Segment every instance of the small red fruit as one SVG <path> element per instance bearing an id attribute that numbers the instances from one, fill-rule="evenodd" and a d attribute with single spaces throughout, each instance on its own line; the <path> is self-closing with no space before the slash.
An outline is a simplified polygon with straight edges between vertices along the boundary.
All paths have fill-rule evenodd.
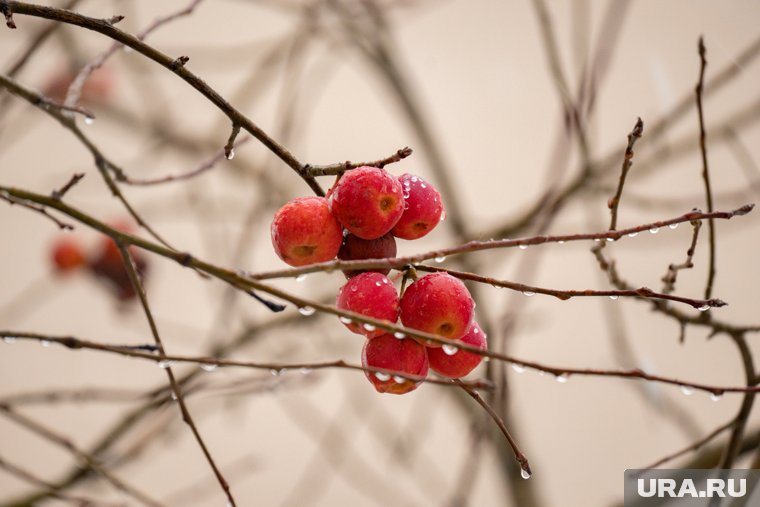
<path id="1" fill-rule="evenodd" d="M 421 178 L 410 174 L 404 174 L 398 178 L 403 187 L 403 194 L 406 202 L 405 209 L 400 219 L 392 230 L 392 234 L 400 239 L 413 240 L 423 237 L 435 228 L 440 222 L 444 209 L 440 194 L 432 185 Z"/>
<path id="2" fill-rule="evenodd" d="M 292 200 L 286 204 L 275 214 L 271 227 L 272 242 L 276 253 L 283 261 L 292 266 L 300 266 L 313 263 L 328 261 L 335 258 L 343 240 L 342 229 L 332 214 L 328 200 L 322 197 L 306 197 Z"/>
<path id="3" fill-rule="evenodd" d="M 402 323 L 408 327 L 451 339 L 459 339 L 466 333 L 472 321 L 474 305 L 473 299 L 464 284 L 458 279 L 444 272 L 438 272 L 422 277 L 407 288 L 401 300 L 400 306 L 401 310 L 400 315 Z M 439 347 L 441 344 L 429 343 L 428 347 Z"/>
<path id="4" fill-rule="evenodd" d="M 398 339 L 390 334 L 384 334 L 376 338 L 366 341 L 362 353 L 362 366 L 380 368 L 402 373 L 423 377 L 427 376 L 429 364 L 425 347 L 411 339 Z M 364 372 L 377 391 L 381 393 L 402 394 L 412 391 L 418 387 L 421 381 L 413 381 L 390 373 L 376 372 Z"/>
<path id="5" fill-rule="evenodd" d="M 85 263 L 85 257 L 81 246 L 78 241 L 67 237 L 61 237 L 52 245 L 52 260 L 56 271 L 60 273 L 68 273 L 81 266 Z"/>
<path id="6" fill-rule="evenodd" d="M 399 300 L 398 295 L 391 281 L 381 273 L 371 272 L 366 272 L 351 278 L 340 290 L 338 294 L 336 304 L 338 308 L 381 320 L 386 320 L 392 323 L 397 321 L 399 313 Z M 366 335 L 369 339 L 385 334 L 386 330 L 376 329 L 370 325 L 351 322 L 344 325 L 354 333 Z"/>
<path id="7" fill-rule="evenodd" d="M 462 350 L 457 350 L 449 346 L 429 348 L 428 353 L 430 368 L 441 375 L 451 378 L 458 378 L 468 375 L 481 361 L 483 357 L 474 353 Z M 473 321 L 469 329 L 465 335 L 457 341 L 477 347 L 484 350 L 487 349 L 487 341 L 486 336 L 478 324 Z"/>
<path id="8" fill-rule="evenodd" d="M 389 232 L 402 216 L 404 208 L 404 198 L 401 183 L 386 171 L 375 167 L 364 166 L 345 173 L 338 182 L 332 191 L 331 200 L 332 212 L 339 222 L 352 233 L 360 238 L 369 240 L 379 238 Z"/>
<path id="9" fill-rule="evenodd" d="M 359 260 L 389 258 L 395 257 L 397 252 L 395 239 L 391 234 L 387 234 L 379 238 L 371 240 L 366 240 L 349 233 L 344 239 L 343 243 L 338 253 L 338 258 L 342 260 Z M 365 271 L 359 270 L 345 270 L 344 273 L 348 279 Z M 390 269 L 377 269 L 372 271 L 387 275 L 390 271 Z"/>

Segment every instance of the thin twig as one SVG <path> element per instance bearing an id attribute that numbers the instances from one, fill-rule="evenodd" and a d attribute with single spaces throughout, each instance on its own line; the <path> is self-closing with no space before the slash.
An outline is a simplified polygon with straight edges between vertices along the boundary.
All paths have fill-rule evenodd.
<path id="1" fill-rule="evenodd" d="M 236 503 L 226 480 L 217 466 L 192 418 L 184 400 L 181 389 L 170 366 L 166 370 L 170 385 L 179 406 L 183 421 L 189 426 L 206 459 L 211 467 L 230 504 L 235 507 Z M 116 243 L 119 248 L 125 268 L 129 276 L 132 286 L 139 298 L 159 353 L 161 360 L 166 361 L 165 350 L 152 314 L 136 264 L 127 246 L 117 240 Z"/>
<path id="2" fill-rule="evenodd" d="M 703 37 L 699 37 L 698 50 L 700 58 L 700 66 L 699 79 L 695 89 L 696 100 L 700 131 L 699 140 L 702 162 L 702 176 L 704 181 L 706 202 L 708 212 L 713 211 L 713 199 L 708 166 L 708 161 L 706 143 L 706 133 L 704 120 L 703 103 L 704 75 L 707 63 L 706 58 L 706 49 L 704 43 Z M 713 220 L 708 220 L 709 253 L 708 268 L 708 275 L 705 290 L 705 298 L 711 297 L 716 272 L 715 259 L 716 255 L 715 228 Z"/>
<path id="3" fill-rule="evenodd" d="M 154 178 L 139 179 L 130 177 L 123 173 L 117 176 L 117 180 L 126 184 L 136 186 L 147 186 L 191 179 L 215 167 L 219 162 L 227 158 L 226 147 L 220 150 L 209 159 L 194 169 L 184 173 L 171 174 Z M 253 138 L 248 136 L 236 141 L 232 147 L 234 154 L 234 149 L 240 147 Z"/>
<path id="4" fill-rule="evenodd" d="M 667 462 L 680 457 L 690 452 L 698 451 L 703 446 L 711 441 L 730 427 L 735 424 L 735 419 L 731 419 L 730 421 L 720 426 L 704 437 L 692 443 L 680 450 L 668 455 L 645 467 L 640 467 L 643 469 L 650 469 L 657 468 Z"/>
<path id="5" fill-rule="evenodd" d="M 698 239 L 699 233 L 702 223 L 701 221 L 695 221 L 691 223 L 693 230 L 691 241 L 687 251 L 685 261 L 680 264 L 670 264 L 667 273 L 663 276 L 662 281 L 664 282 L 663 293 L 669 294 L 674 291 L 678 273 L 681 270 L 693 268 L 693 256 L 694 256 Z"/>
<path id="6" fill-rule="evenodd" d="M 69 190 L 79 182 L 85 175 L 85 173 L 75 173 L 64 186 L 59 189 L 53 191 L 51 195 L 54 199 L 61 200 Z"/>
<path id="7" fill-rule="evenodd" d="M 74 226 L 68 223 L 62 221 L 53 215 L 49 213 L 45 207 L 34 204 L 22 199 L 17 198 L 11 195 L 6 192 L 0 191 L 0 199 L 4 200 L 12 205 L 19 205 L 36 212 L 44 216 L 57 225 L 62 230 L 73 230 Z"/>
<path id="8" fill-rule="evenodd" d="M 281 362 L 258 362 L 231 360 L 227 360 L 215 357 L 173 355 L 148 353 L 134 347 L 126 346 L 118 346 L 81 339 L 70 336 L 61 337 L 27 332 L 0 331 L 0 337 L 9 337 L 13 339 L 25 339 L 41 342 L 56 343 L 73 350 L 82 349 L 93 350 L 112 353 L 128 357 L 148 360 L 168 367 L 175 363 L 183 363 L 196 364 L 206 371 L 221 368 L 239 367 L 279 373 L 294 371 L 306 372 L 330 369 L 343 369 L 373 373 L 388 374 L 401 377 L 413 382 L 423 382 L 445 386 L 453 386 L 452 381 L 433 376 L 427 377 L 381 368 L 365 366 L 349 363 L 343 360 L 312 362 L 285 363 Z M 487 381 L 479 379 L 470 381 L 463 381 L 467 388 L 489 390 L 494 387 Z"/>
<path id="9" fill-rule="evenodd" d="M 633 159 L 634 153 L 633 149 L 636 142 L 643 135 L 643 122 L 639 117 L 633 129 L 628 135 L 628 144 L 626 148 L 622 165 L 621 172 L 616 192 L 612 198 L 607 202 L 611 213 L 610 230 L 615 230 L 617 225 L 618 210 L 626 178 L 629 171 L 633 164 Z"/>
<path id="10" fill-rule="evenodd" d="M 340 163 L 319 166 L 313 165 L 308 165 L 306 169 L 311 176 L 321 176 L 338 175 L 349 170 L 364 166 L 368 166 L 382 168 L 387 165 L 398 162 L 408 157 L 414 152 L 410 147 L 405 147 L 398 150 L 392 155 L 375 161 L 361 162 L 356 163 L 348 161 Z"/>
<path id="11" fill-rule="evenodd" d="M 521 451 L 519 447 L 507 428 L 503 420 L 485 400 L 476 392 L 462 384 L 458 380 L 456 381 L 463 390 L 480 404 L 492 418 L 499 428 L 507 440 L 514 454 L 515 458 L 519 464 L 523 472 L 523 478 L 529 478 L 532 474 L 531 468 L 527 457 Z"/>
<path id="12" fill-rule="evenodd" d="M 528 297 L 537 294 L 549 295 L 564 301 L 578 297 L 608 297 L 615 299 L 622 297 L 668 300 L 686 304 L 703 311 L 708 308 L 725 306 L 727 303 L 719 299 L 714 298 L 708 300 L 687 298 L 664 293 L 659 293 L 646 287 L 628 290 L 563 290 L 540 287 L 491 278 L 477 274 L 424 265 L 414 265 L 418 271 L 435 272 L 445 272 L 463 280 L 468 280 L 521 292 Z"/>

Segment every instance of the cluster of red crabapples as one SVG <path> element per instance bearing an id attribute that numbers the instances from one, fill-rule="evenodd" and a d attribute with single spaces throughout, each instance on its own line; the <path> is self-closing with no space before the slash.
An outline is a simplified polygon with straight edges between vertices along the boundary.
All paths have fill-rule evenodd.
<path id="1" fill-rule="evenodd" d="M 334 259 L 349 260 L 386 259 L 396 256 L 396 239 L 413 240 L 426 235 L 446 216 L 439 192 L 422 178 L 408 174 L 395 177 L 383 169 L 364 166 L 345 172 L 326 197 L 307 197 L 291 200 L 275 214 L 271 227 L 272 242 L 276 253 L 284 262 L 295 267 Z M 392 280 L 387 277 L 389 268 L 364 271 L 344 271 L 348 281 L 338 292 L 337 308 L 394 324 L 400 319 L 405 327 L 485 349 L 486 337 L 474 319 L 474 302 L 468 290 L 460 280 L 442 271 L 421 277 L 410 285 L 400 298 Z M 424 378 L 430 369 L 447 378 L 458 378 L 467 375 L 480 363 L 481 356 L 452 345 L 406 337 L 404 333 L 391 333 L 372 325 L 341 317 L 341 321 L 350 331 L 367 337 L 362 354 L 363 367 L 384 370 L 365 373 L 378 392 L 401 394 L 414 390 L 422 382 L 406 376 Z"/>
<path id="2" fill-rule="evenodd" d="M 57 239 L 51 247 L 51 259 L 55 272 L 62 275 L 72 273 L 84 268 L 96 276 L 112 293 L 119 302 L 127 302 L 134 299 L 137 295 L 123 262 L 119 248 L 109 236 L 102 236 L 99 243 L 88 253 L 80 242 L 68 234 Z M 138 272 L 143 278 L 147 271 L 147 261 L 143 253 L 133 247 L 128 247 Z M 127 233 L 132 233 L 132 226 L 125 223 L 113 225 L 118 230 Z"/>

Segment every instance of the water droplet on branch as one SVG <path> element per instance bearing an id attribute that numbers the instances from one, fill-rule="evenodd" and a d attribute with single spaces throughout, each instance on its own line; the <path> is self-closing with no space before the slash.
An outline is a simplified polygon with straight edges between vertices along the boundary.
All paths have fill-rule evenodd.
<path id="1" fill-rule="evenodd" d="M 316 310 L 314 308 L 307 306 L 303 306 L 305 307 L 299 307 L 298 311 L 301 315 L 306 316 L 310 316 L 314 314 Z"/>
<path id="2" fill-rule="evenodd" d="M 521 477 L 524 479 L 530 479 L 532 474 L 527 470 L 526 469 L 522 469 L 521 472 Z"/>
<path id="3" fill-rule="evenodd" d="M 377 379 L 383 382 L 387 381 L 392 377 L 389 374 L 381 372 L 375 372 L 374 375 Z"/>
<path id="4" fill-rule="evenodd" d="M 199 365 L 201 369 L 207 372 L 211 372 L 215 371 L 218 367 L 218 365 L 216 364 L 206 363 L 202 363 Z"/>
<path id="5" fill-rule="evenodd" d="M 684 395 L 689 396 L 694 393 L 693 388 L 692 388 L 688 386 L 681 386 L 681 390 Z"/>
<path id="6" fill-rule="evenodd" d="M 298 283 L 305 281 L 307 277 L 307 274 L 304 273 L 299 275 L 295 278 L 296 282 L 300 282 Z"/>
<path id="7" fill-rule="evenodd" d="M 162 360 L 157 363 L 158 367 L 162 369 L 166 369 L 170 367 L 172 365 L 172 361 L 170 360 Z"/>
<path id="8" fill-rule="evenodd" d="M 525 371 L 525 367 L 524 366 L 519 364 L 513 363 L 511 366 L 513 370 L 517 373 L 522 373 Z"/>

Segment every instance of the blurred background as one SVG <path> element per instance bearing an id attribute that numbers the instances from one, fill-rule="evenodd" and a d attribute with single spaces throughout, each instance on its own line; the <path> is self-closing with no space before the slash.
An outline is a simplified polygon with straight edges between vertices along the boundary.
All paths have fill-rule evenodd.
<path id="1" fill-rule="evenodd" d="M 757 200 L 760 189 L 760 29 L 760 4 L 754 1 L 611 1 L 317 0 L 83 1 L 66 3 L 90 17 L 126 16 L 117 27 L 134 34 L 191 5 L 194 10 L 156 27 L 144 40 L 167 55 L 190 57 L 186 66 L 304 162 L 322 164 L 383 158 L 408 145 L 415 154 L 387 169 L 421 175 L 441 189 L 448 214 L 441 226 L 420 241 L 399 243 L 399 256 L 456 245 L 468 240 L 601 231 L 609 227 L 608 199 L 615 191 L 627 135 L 639 116 L 646 125 L 620 205 L 619 228 L 677 216 L 705 205 L 694 90 L 699 74 L 698 37 L 704 35 L 708 61 L 704 107 L 709 161 L 716 209 L 729 210 Z M 405 396 L 378 395 L 360 371 L 338 370 L 271 372 L 229 367 L 207 372 L 193 365 L 174 365 L 193 417 L 241 506 L 616 505 L 622 500 L 622 471 L 646 466 L 700 439 L 738 415 L 744 396 L 730 393 L 715 401 L 702 391 L 686 395 L 674 386 L 622 379 L 571 376 L 566 383 L 491 360 L 469 376 L 495 381 L 496 392 L 486 395 L 531 461 L 534 477 L 523 481 L 508 446 L 483 409 L 458 389 L 428 384 Z M 308 185 L 257 141 L 242 133 L 232 161 L 220 156 L 231 126 L 223 114 L 181 79 L 138 53 L 119 47 L 85 85 L 80 103 L 95 113 L 96 122 L 76 122 L 104 154 L 135 180 L 190 172 L 215 159 L 215 165 L 193 178 L 148 186 L 118 185 L 124 196 L 151 227 L 176 248 L 218 265 L 255 272 L 285 267 L 270 248 L 269 225 L 275 210 L 293 197 L 311 195 Z M 91 453 L 109 470 L 162 505 L 221 506 L 227 501 L 168 391 L 166 373 L 150 361 L 19 340 L 0 344 L 0 400 Z M 470 287 L 478 303 L 476 314 L 494 350 L 557 367 L 630 368 L 717 386 L 747 385 L 738 341 L 701 325 L 685 326 L 637 299 L 531 297 L 487 285 Z M 276 315 L 246 295 L 148 253 L 147 294 L 168 353 L 290 363 L 343 359 L 357 364 L 363 341 L 329 315 L 302 316 L 293 305 Z M 52 269 L 51 246 L 64 234 L 83 242 L 88 256 L 97 256 L 103 237 L 82 225 L 66 234 L 36 212 L 1 202 L 0 212 L 0 330 L 74 336 L 110 344 L 152 343 L 145 317 L 136 301 L 119 301 L 109 286 L 85 271 L 63 275 Z M 66 183 L 75 172 L 86 175 L 65 197 L 66 202 L 112 224 L 129 217 L 122 203 L 113 197 L 87 151 L 68 129 L 21 99 L 0 89 L 0 183 L 46 194 Z M 140 504 L 93 473 L 69 481 L 82 462 L 70 452 L 0 413 L 0 505 L 25 505 L 49 488 L 11 471 L 22 468 L 69 496 L 122 505 Z M 590 249 L 593 243 L 577 242 L 475 253 L 447 259 L 441 265 L 507 280 L 561 289 L 610 288 Z M 758 213 L 717 223 L 715 295 L 730 304 L 710 313 L 730 326 L 758 325 L 760 218 Z M 57 26 L 13 75 L 20 84 L 62 100 L 72 75 L 112 46 L 110 38 L 72 26 Z M 604 250 L 630 285 L 660 289 L 668 264 L 683 262 L 691 237 L 690 225 L 617 241 Z M 6 77 L 51 22 L 15 14 L 16 30 L 0 29 L 0 68 Z M 272 281 L 274 286 L 314 300 L 332 302 L 345 278 L 335 273 Z M 675 294 L 702 298 L 707 274 L 707 229 L 703 226 L 692 269 L 680 272 Z M 700 449 L 663 466 L 715 467 L 728 441 L 728 430 Z M 747 468 L 755 461 L 760 416 L 746 401 L 745 449 L 732 465 Z M 745 356 L 760 353 L 757 333 L 747 333 Z M 67 505 L 78 501 L 45 496 L 34 505 Z M 582 129 L 577 129 L 564 103 L 577 109 Z"/>

